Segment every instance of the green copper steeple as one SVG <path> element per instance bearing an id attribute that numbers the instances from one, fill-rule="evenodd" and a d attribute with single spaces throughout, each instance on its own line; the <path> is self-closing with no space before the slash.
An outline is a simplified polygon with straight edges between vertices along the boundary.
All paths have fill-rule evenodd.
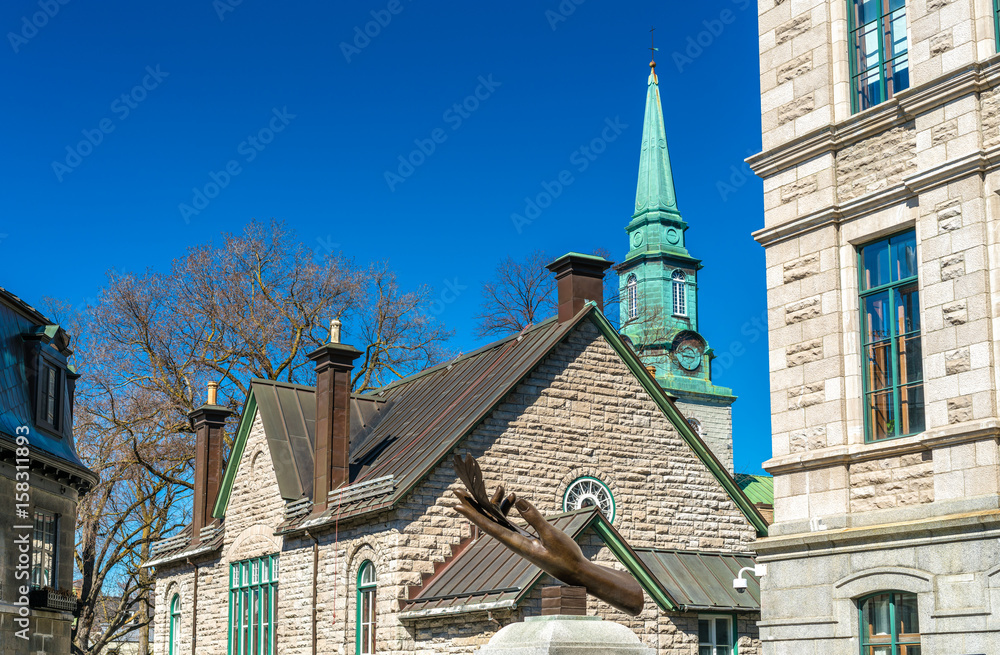
<path id="1" fill-rule="evenodd" d="M 665 135 L 664 122 L 655 67 L 651 67 L 648 81 L 639 170 L 634 218 L 650 212 L 669 212 L 680 218 Z"/>
<path id="2" fill-rule="evenodd" d="M 698 328 L 698 272 L 703 265 L 686 250 L 685 235 L 688 225 L 682 218 L 678 207 L 666 138 L 666 133 L 655 63 L 650 63 L 634 214 L 626 228 L 630 247 L 624 261 L 617 268 L 621 284 L 621 333 L 630 340 L 645 364 L 656 367 L 655 376 L 663 388 L 678 397 L 697 398 L 701 402 L 728 404 L 734 399 L 729 388 L 715 386 L 711 379 L 712 352 Z"/>

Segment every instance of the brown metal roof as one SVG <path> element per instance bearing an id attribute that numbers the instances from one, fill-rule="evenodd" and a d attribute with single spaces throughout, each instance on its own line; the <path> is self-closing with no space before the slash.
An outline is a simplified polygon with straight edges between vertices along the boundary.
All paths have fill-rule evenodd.
<path id="1" fill-rule="evenodd" d="M 308 521 L 312 526 L 338 515 L 340 519 L 390 506 L 400 499 L 420 480 L 524 378 L 590 311 L 589 307 L 572 320 L 560 324 L 553 318 L 516 335 L 354 399 L 373 399 L 382 403 L 378 412 L 370 412 L 364 430 L 355 434 L 356 412 L 352 412 L 351 485 L 392 476 L 391 492 L 378 496 L 368 496 L 352 502 L 334 503 L 323 517 L 312 517 Z M 294 438 L 298 438 L 299 423 L 287 423 L 289 414 L 295 420 L 295 408 L 313 404 L 313 388 L 299 386 L 294 394 L 277 395 L 277 401 L 258 402 L 269 440 L 285 452 Z M 311 496 L 313 450 L 304 448 L 291 453 L 296 473 L 280 473 L 288 487 L 306 496 Z M 300 421 L 306 432 L 300 443 L 313 443 L 315 426 L 313 418 Z M 284 521 L 278 531 L 295 530 L 307 519 L 304 514 Z M 276 385 L 258 381 L 262 392 L 265 385 Z"/>
<path id="2" fill-rule="evenodd" d="M 540 578 L 544 572 L 508 549 L 495 539 L 484 535 L 466 549 L 427 584 L 414 599 L 410 600 L 400 615 L 402 619 L 415 619 L 443 614 L 514 607 Z M 576 539 L 595 519 L 598 509 L 592 507 L 546 518 L 554 526 Z"/>
<path id="3" fill-rule="evenodd" d="M 635 552 L 653 575 L 659 585 L 682 610 L 760 611 L 760 591 L 759 582 L 752 574 L 743 574 L 749 585 L 745 593 L 738 593 L 733 587 L 732 582 L 741 568 L 754 566 L 753 556 L 749 554 L 634 548 Z"/>

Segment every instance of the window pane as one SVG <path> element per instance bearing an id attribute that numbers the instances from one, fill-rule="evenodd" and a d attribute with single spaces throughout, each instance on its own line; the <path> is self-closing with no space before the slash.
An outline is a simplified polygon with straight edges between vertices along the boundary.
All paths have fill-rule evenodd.
<path id="1" fill-rule="evenodd" d="M 712 647 L 710 646 L 700 646 L 699 649 L 699 655 L 713 655 L 712 652 Z"/>
<path id="2" fill-rule="evenodd" d="M 866 611 L 863 613 L 866 617 L 868 625 L 869 637 L 880 636 L 891 636 L 890 602 L 891 594 L 881 594 L 871 598 L 865 602 Z"/>
<path id="3" fill-rule="evenodd" d="M 909 87 L 909 79 L 908 56 L 903 55 L 892 61 L 887 67 L 887 73 L 886 78 L 891 80 L 891 85 L 892 93 L 899 92 Z"/>
<path id="4" fill-rule="evenodd" d="M 861 252 L 863 278 L 862 282 L 863 290 L 873 288 L 890 282 L 890 270 L 888 240 L 884 240 L 865 246 Z"/>
<path id="5" fill-rule="evenodd" d="M 900 387 L 900 413 L 902 421 L 900 434 L 910 434 L 921 432 L 925 429 L 924 416 L 924 396 L 921 384 Z"/>
<path id="6" fill-rule="evenodd" d="M 705 644 L 711 644 L 711 622 L 707 620 L 699 620 L 698 627 L 699 625 L 699 642 Z M 710 649 L 708 654 L 711 655 Z"/>
<path id="7" fill-rule="evenodd" d="M 731 651 L 728 646 L 716 646 L 716 655 L 729 655 Z"/>
<path id="8" fill-rule="evenodd" d="M 731 641 L 730 637 L 729 620 L 724 618 L 716 619 L 716 645 L 730 645 Z"/>
<path id="9" fill-rule="evenodd" d="M 922 380 L 921 347 L 921 341 L 919 333 L 910 336 L 897 339 L 897 350 L 899 383 L 904 384 Z"/>
<path id="10" fill-rule="evenodd" d="M 865 326 L 865 343 L 873 343 L 890 337 L 890 305 L 888 292 L 881 292 L 864 298 Z"/>
<path id="11" fill-rule="evenodd" d="M 917 611 L 917 598 L 915 594 L 896 594 L 896 618 L 899 623 L 899 634 L 916 634 L 920 632 Z"/>
<path id="12" fill-rule="evenodd" d="M 895 292 L 896 301 L 896 320 L 897 334 L 902 334 L 920 330 L 919 294 L 916 284 L 901 288 Z"/>
<path id="13" fill-rule="evenodd" d="M 866 357 L 866 369 L 865 373 L 869 391 L 877 391 L 891 386 L 892 380 L 890 365 L 890 342 L 883 342 L 865 347 Z"/>
<path id="14" fill-rule="evenodd" d="M 903 645 L 899 647 L 899 655 L 920 655 L 921 651 L 919 645 Z"/>
<path id="15" fill-rule="evenodd" d="M 867 0 L 863 2 L 855 2 L 859 25 L 876 21 L 881 12 L 881 0 Z"/>

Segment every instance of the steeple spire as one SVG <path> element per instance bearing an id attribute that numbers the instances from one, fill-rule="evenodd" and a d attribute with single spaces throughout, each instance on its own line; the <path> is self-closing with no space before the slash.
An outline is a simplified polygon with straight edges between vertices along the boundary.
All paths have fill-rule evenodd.
<path id="1" fill-rule="evenodd" d="M 679 215 L 666 140 L 663 116 L 654 59 L 650 64 L 640 160 L 634 218 L 650 212 L 661 211 L 673 214 L 679 220 Z"/>

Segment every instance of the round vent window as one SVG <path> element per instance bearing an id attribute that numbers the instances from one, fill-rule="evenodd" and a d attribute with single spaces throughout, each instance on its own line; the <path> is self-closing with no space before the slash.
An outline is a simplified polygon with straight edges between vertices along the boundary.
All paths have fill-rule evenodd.
<path id="1" fill-rule="evenodd" d="M 594 506 L 598 507 L 607 519 L 613 523 L 615 516 L 615 503 L 610 490 L 603 482 L 591 477 L 582 477 L 569 484 L 564 497 L 564 511 L 571 511 Z"/>

